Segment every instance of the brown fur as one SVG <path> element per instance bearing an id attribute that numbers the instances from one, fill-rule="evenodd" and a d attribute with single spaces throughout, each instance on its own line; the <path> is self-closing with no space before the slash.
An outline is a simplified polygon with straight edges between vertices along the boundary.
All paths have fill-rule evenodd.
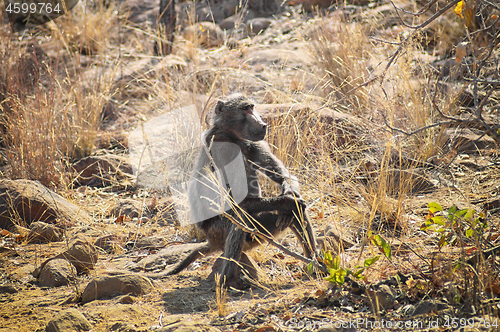
<path id="1" fill-rule="evenodd" d="M 241 288 L 245 286 L 240 276 L 241 265 L 251 277 L 256 278 L 256 270 L 244 252 L 256 246 L 260 243 L 255 237 L 239 228 L 229 220 L 219 214 L 202 221 L 203 215 L 211 206 L 211 202 L 203 199 L 215 190 L 213 184 L 208 184 L 207 174 L 228 164 L 241 151 L 243 158 L 248 190 L 248 194 L 239 205 L 248 215 L 246 217 L 231 210 L 227 212 L 251 229 L 257 228 L 262 233 L 275 235 L 290 227 L 302 245 L 306 256 L 311 257 L 315 249 L 315 242 L 311 225 L 305 212 L 305 202 L 300 198 L 298 181 L 271 151 L 268 144 L 264 140 L 267 125 L 254 110 L 254 102 L 240 94 L 234 94 L 218 102 L 214 111 L 214 124 L 204 135 L 206 149 L 199 154 L 189 192 L 192 213 L 197 220 L 202 220 L 195 225 L 206 234 L 207 242 L 201 249 L 194 251 L 167 274 L 177 274 L 198 258 L 219 251 L 223 251 L 223 260 L 220 273 L 226 286 Z M 256 170 L 263 173 L 282 187 L 282 195 L 272 198 L 263 198 L 258 184 Z M 237 148 L 229 149 L 216 143 L 232 143 Z"/>

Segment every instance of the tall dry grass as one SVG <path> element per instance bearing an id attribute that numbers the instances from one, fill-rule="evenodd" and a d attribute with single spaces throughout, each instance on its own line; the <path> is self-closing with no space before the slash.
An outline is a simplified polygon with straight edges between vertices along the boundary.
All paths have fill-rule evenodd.
<path id="1" fill-rule="evenodd" d="M 90 76 L 84 76 L 81 70 L 75 70 L 72 62 L 86 49 L 98 50 L 100 43 L 97 36 L 103 41 L 107 39 L 99 32 L 86 27 L 89 22 L 94 22 L 93 27 L 99 26 L 96 22 L 110 16 L 108 12 L 85 12 L 83 16 L 70 16 L 71 18 L 78 17 L 78 21 L 72 25 L 68 23 L 51 22 L 53 28 L 60 24 L 81 32 L 75 34 L 63 33 L 56 29 L 55 37 L 29 39 L 17 41 L 9 33 L 1 36 L 0 62 L 4 65 L 0 68 L 0 122 L 3 129 L 0 133 L 2 147 L 1 154 L 5 164 L 9 165 L 10 177 L 38 180 L 45 185 L 52 187 L 69 184 L 64 175 L 67 164 L 74 159 L 81 158 L 91 153 L 104 106 L 114 93 L 112 77 L 98 71 Z M 49 41 L 43 49 L 36 42 Z M 62 21 L 71 20 L 65 16 Z"/>

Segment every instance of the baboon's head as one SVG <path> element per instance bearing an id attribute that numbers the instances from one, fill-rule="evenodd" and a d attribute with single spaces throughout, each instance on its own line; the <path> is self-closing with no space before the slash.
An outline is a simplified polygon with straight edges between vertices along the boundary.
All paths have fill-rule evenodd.
<path id="1" fill-rule="evenodd" d="M 215 107 L 214 125 L 219 127 L 228 133 L 240 139 L 255 141 L 263 140 L 266 134 L 267 125 L 254 109 L 255 103 L 244 95 L 238 93 L 236 94 L 231 94 L 224 99 L 218 101 Z"/>

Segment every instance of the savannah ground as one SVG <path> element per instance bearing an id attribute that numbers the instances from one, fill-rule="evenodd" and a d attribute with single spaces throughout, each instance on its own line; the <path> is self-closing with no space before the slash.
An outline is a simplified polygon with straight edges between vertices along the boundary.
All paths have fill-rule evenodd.
<path id="1" fill-rule="evenodd" d="M 305 12 L 308 2 L 282 6 L 282 10 L 270 18 L 270 26 L 256 35 L 243 24 L 216 37 L 204 35 L 211 30 L 195 22 L 187 3 L 178 4 L 179 17 L 171 55 L 153 56 L 154 43 L 160 35 L 154 25 L 157 2 L 81 2 L 69 13 L 51 22 L 16 33 L 4 17 L 0 32 L 0 148 L 1 178 L 37 180 L 91 214 L 91 222 L 58 221 L 66 240 L 78 234 L 94 240 L 106 235 L 112 236 L 112 246 L 99 251 L 99 259 L 91 273 L 79 275 L 69 286 L 40 287 L 31 272 L 47 258 L 64 250 L 68 241 L 34 244 L 16 228 L 1 233 L 0 331 L 42 331 L 55 314 L 71 307 L 83 313 L 95 331 L 145 331 L 160 324 L 165 331 L 228 331 L 355 330 L 387 330 L 390 321 L 393 330 L 497 330 L 499 273 L 497 254 L 500 216 L 499 113 L 499 9 L 497 3 L 478 0 L 466 2 L 462 11 L 455 13 L 458 2 L 421 29 L 410 28 L 430 19 L 452 1 L 437 1 L 425 12 L 426 2 L 399 0 L 394 5 L 407 11 L 397 11 L 389 1 L 342 2 L 328 9 Z M 270 123 L 267 139 L 275 153 L 298 178 L 320 246 L 326 258 L 332 253 L 329 274 L 308 274 L 304 263 L 264 244 L 250 253 L 262 272 L 259 283 L 247 291 L 218 294 L 212 282 L 206 280 L 216 256 L 202 259 L 180 274 L 155 281 L 155 291 L 141 296 L 118 296 L 80 304 L 81 293 L 90 280 L 113 271 L 135 273 L 140 262 L 164 247 L 197 240 L 191 227 L 182 227 L 172 212 L 172 200 L 163 192 L 138 185 L 136 177 L 120 174 L 94 174 L 86 186 L 70 166 L 87 156 L 114 155 L 129 157 L 128 134 L 144 123 L 170 111 L 195 104 L 199 116 L 212 107 L 216 98 L 238 91 L 254 98 Z M 112 207 L 125 197 L 139 203 L 135 214 L 118 213 Z M 277 240 L 291 251 L 302 252 L 291 233 Z M 276 194 L 276 187 L 264 179 L 266 195 Z M 11 217 L 16 225 L 30 228 L 21 215 Z M 193 23 L 195 34 L 185 33 Z"/>

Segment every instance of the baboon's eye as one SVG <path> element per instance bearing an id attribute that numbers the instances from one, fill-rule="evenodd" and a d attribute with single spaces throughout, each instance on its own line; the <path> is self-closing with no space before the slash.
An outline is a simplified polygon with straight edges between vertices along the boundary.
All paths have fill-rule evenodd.
<path id="1" fill-rule="evenodd" d="M 249 105 L 245 105 L 241 108 L 245 111 L 248 111 L 252 109 L 253 107 L 253 105 L 251 104 L 247 104 Z"/>

